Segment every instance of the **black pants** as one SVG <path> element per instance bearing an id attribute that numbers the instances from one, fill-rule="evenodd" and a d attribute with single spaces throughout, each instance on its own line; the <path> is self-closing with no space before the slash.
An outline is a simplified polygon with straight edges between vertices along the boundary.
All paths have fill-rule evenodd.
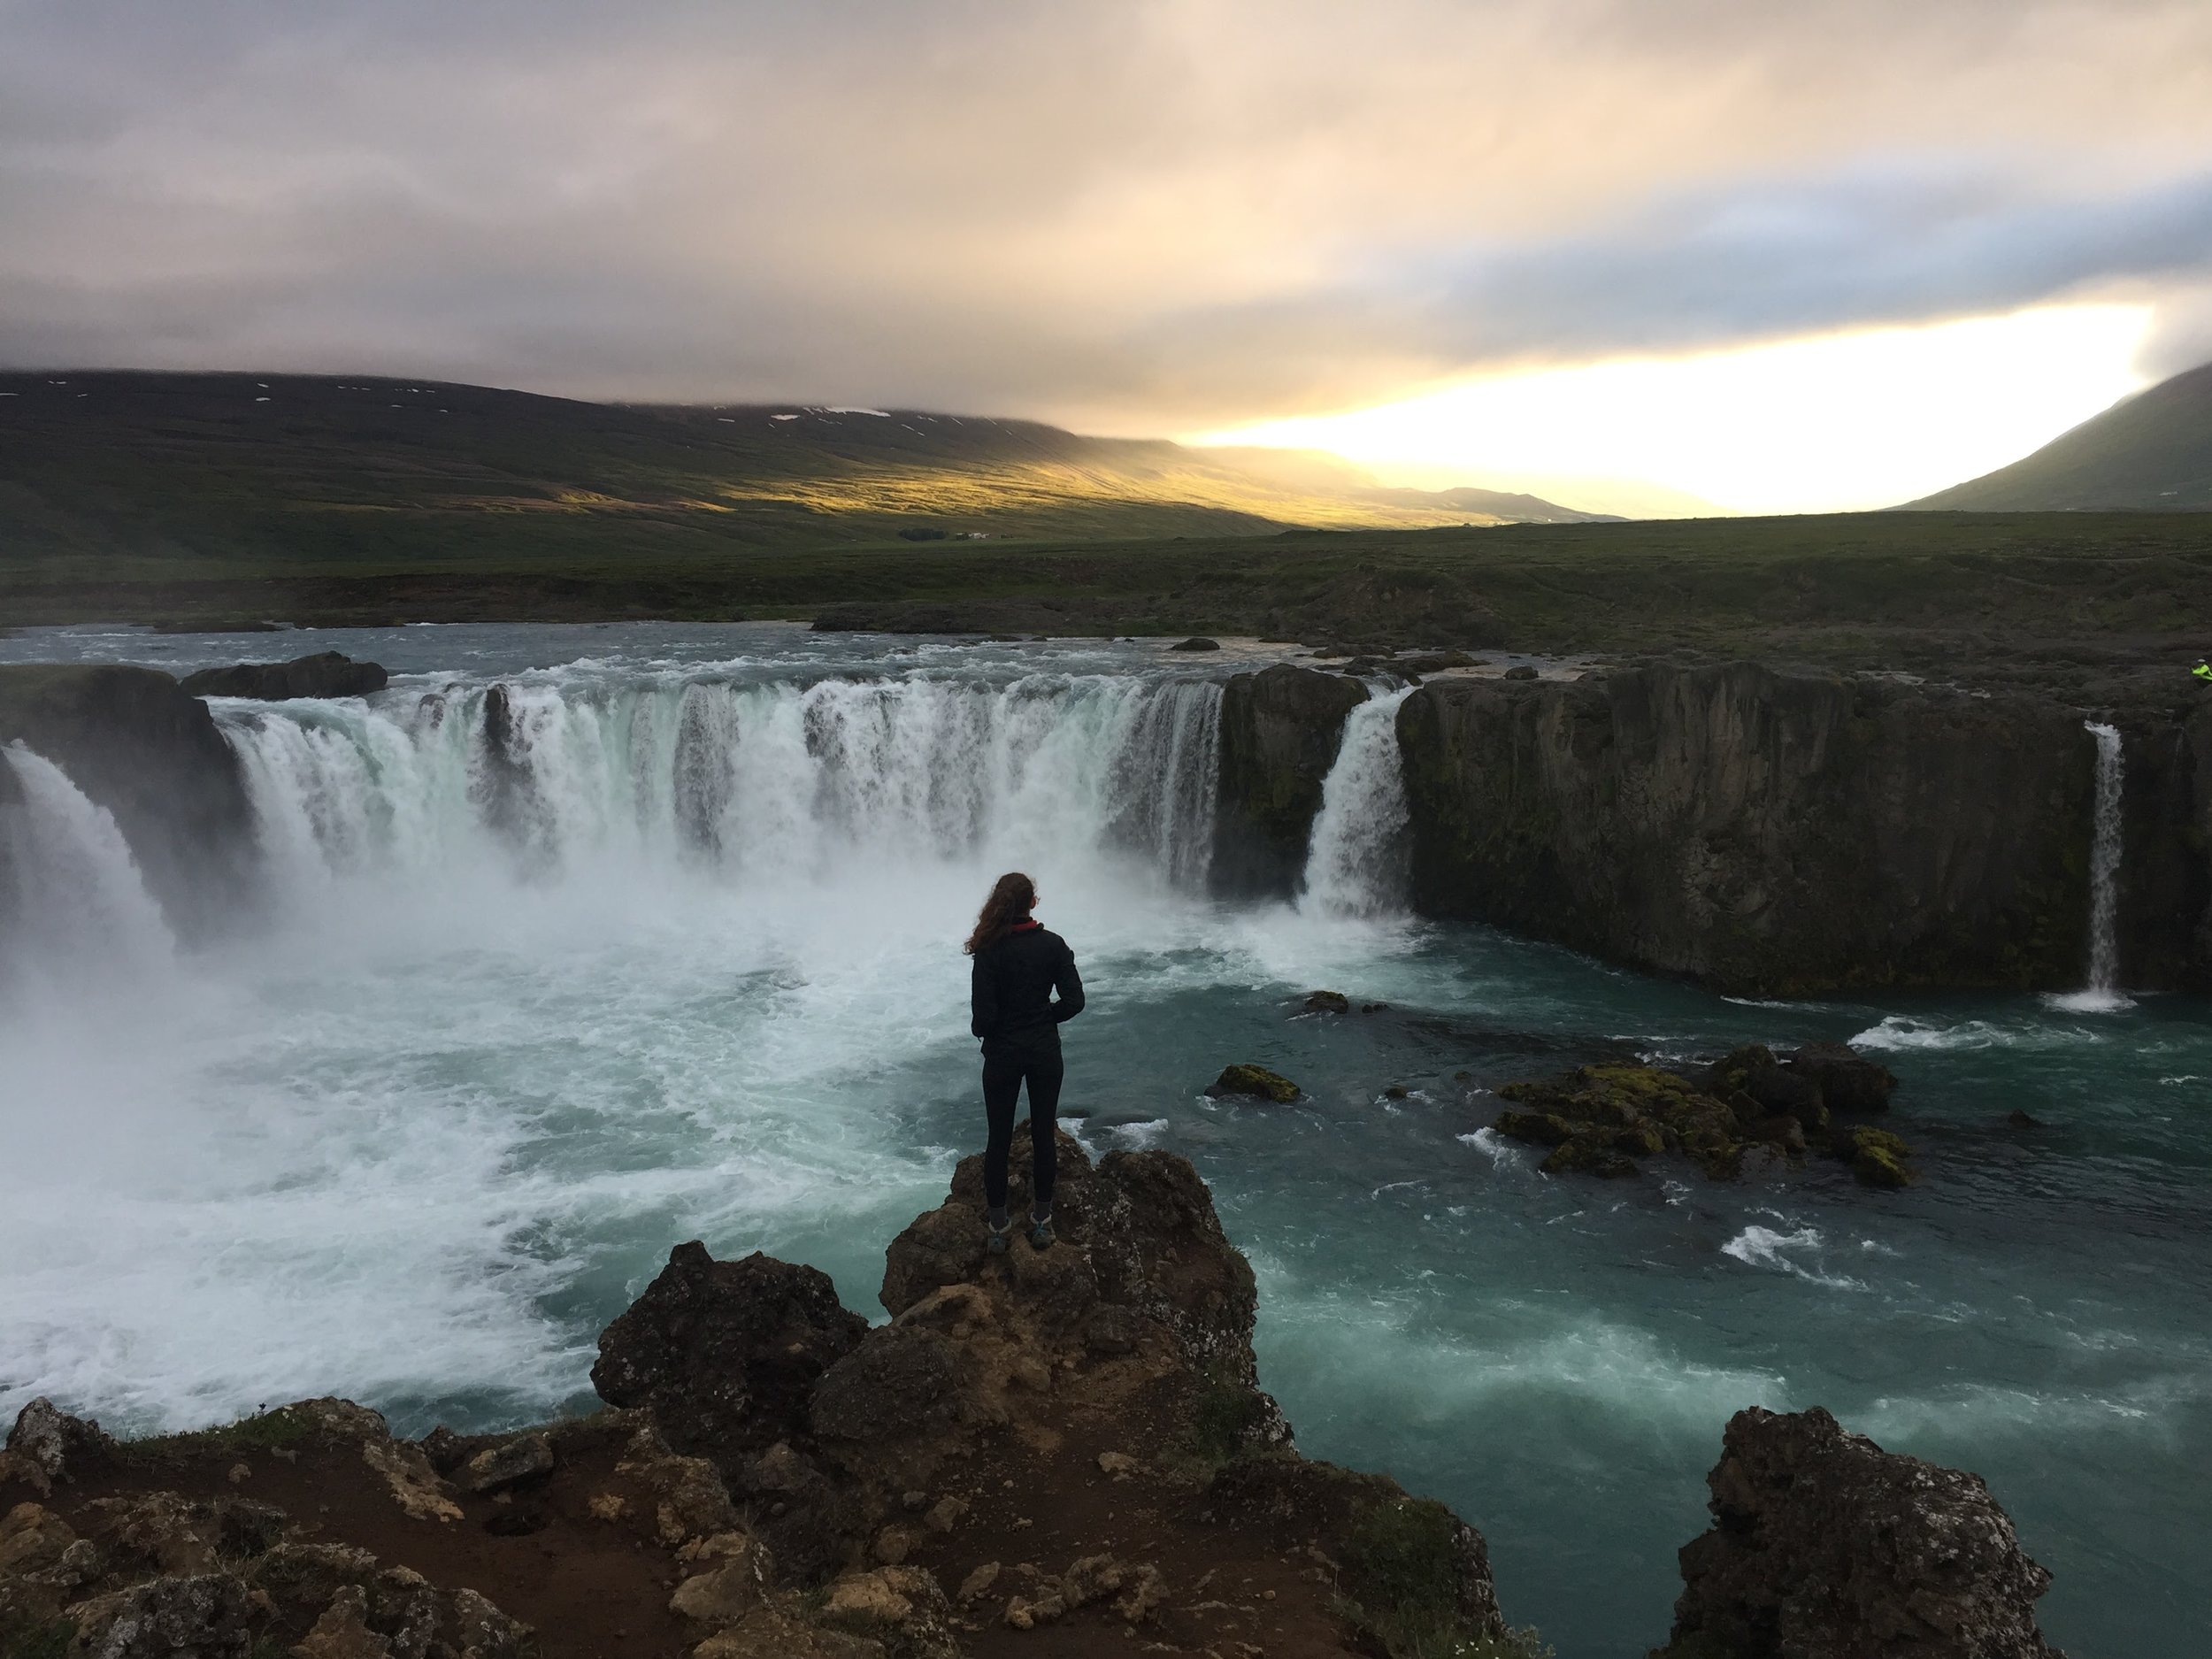
<path id="1" fill-rule="evenodd" d="M 1064 1064 L 1056 1044 L 1049 1049 L 1008 1048 L 984 1056 L 982 1084 L 988 1130 L 983 1171 L 987 1202 L 995 1214 L 1004 1210 L 1008 1202 L 1008 1170 L 1018 1099 L 1025 1081 L 1028 1087 L 1033 1163 L 1033 1204 L 1040 1210 L 1048 1207 L 1054 1195 L 1056 1173 L 1056 1108 L 1064 1075 Z"/>

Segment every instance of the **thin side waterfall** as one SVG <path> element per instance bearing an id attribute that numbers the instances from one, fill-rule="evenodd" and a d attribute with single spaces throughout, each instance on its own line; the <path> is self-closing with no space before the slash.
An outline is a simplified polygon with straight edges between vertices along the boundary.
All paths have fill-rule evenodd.
<path id="1" fill-rule="evenodd" d="M 111 814 L 85 796 L 62 769 L 19 741 L 0 748 L 0 765 L 10 769 L 21 794 L 19 803 L 0 807 L 0 979 L 22 979 L 51 991 L 134 979 L 172 961 L 176 944 L 158 904 L 145 887 L 138 865 Z"/>
<path id="2" fill-rule="evenodd" d="M 739 879 L 822 879 L 845 865 L 1114 855 L 1151 865 L 1178 887 L 1202 887 L 1210 855 L 1217 774 L 1218 683 L 1124 677 L 1039 676 L 1002 685 L 916 679 L 753 684 L 663 679 L 589 687 L 534 680 L 317 703 L 218 705 L 219 717 L 242 758 L 277 880 L 309 889 L 358 871 L 505 864 L 547 880 L 580 861 L 611 858 L 711 869 Z"/>
<path id="3" fill-rule="evenodd" d="M 2122 735 L 2111 724 L 2085 720 L 2085 726 L 2096 742 L 2094 799 L 2090 877 L 2091 896 L 2087 985 L 2083 991 L 2055 999 L 2056 1004 L 2072 1011 L 2111 1011 L 2131 1006 L 2131 1001 L 2119 989 L 2116 935 L 2118 882 L 2123 854 L 2122 794 L 2124 777 Z"/>
<path id="4" fill-rule="evenodd" d="M 1394 913 L 1405 906 L 1409 813 L 1395 726 L 1396 714 L 1411 687 L 1371 696 L 1348 716 L 1337 757 L 1324 783 L 1323 802 L 1311 831 L 1301 905 L 1327 915 L 1361 917 Z"/>

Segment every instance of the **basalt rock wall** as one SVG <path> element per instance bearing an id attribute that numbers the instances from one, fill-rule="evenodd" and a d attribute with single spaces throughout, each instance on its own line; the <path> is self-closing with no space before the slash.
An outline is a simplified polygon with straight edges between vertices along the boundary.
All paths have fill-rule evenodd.
<path id="1" fill-rule="evenodd" d="M 217 927 L 234 910 L 247 887 L 253 852 L 254 821 L 242 764 L 202 701 L 185 693 L 172 676 L 156 670 L 117 665 L 65 666 L 0 666 L 0 745 L 19 740 L 64 771 L 86 796 L 112 814 L 153 893 L 177 929 L 188 934 Z"/>
<path id="2" fill-rule="evenodd" d="M 1321 804 L 1324 781 L 1334 762 L 1347 717 L 1368 695 L 1363 686 L 1344 676 L 1279 664 L 1256 673 L 1234 675 L 1225 687 L 1219 718 L 1219 789 L 1210 883 L 1217 894 L 1232 897 L 1287 895 L 1294 891 L 1302 874 L 1312 824 Z"/>
<path id="3" fill-rule="evenodd" d="M 1486 920 L 1641 968 L 1688 975 L 1726 987 L 1794 995 L 1849 986 L 1934 985 L 2055 987 L 2079 984 L 2085 962 L 2095 750 L 2079 712 L 2033 696 L 1975 695 L 1739 664 L 1686 669 L 1651 667 L 1576 681 L 1460 680 L 1424 686 L 1402 705 L 1398 726 L 1412 820 L 1414 902 L 1424 913 Z"/>

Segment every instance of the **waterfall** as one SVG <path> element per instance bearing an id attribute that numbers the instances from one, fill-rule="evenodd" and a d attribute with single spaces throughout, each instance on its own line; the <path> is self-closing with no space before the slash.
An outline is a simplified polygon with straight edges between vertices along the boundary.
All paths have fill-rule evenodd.
<path id="1" fill-rule="evenodd" d="M 1395 727 L 1397 711 L 1412 687 L 1375 695 L 1352 710 L 1346 721 L 1336 758 L 1325 781 L 1322 803 L 1311 831 L 1301 906 L 1339 916 L 1370 916 L 1398 910 L 1405 902 L 1408 809 Z"/>
<path id="2" fill-rule="evenodd" d="M 19 741 L 0 748 L 0 767 L 11 771 L 21 798 L 0 809 L 0 979 L 63 993 L 129 983 L 157 970 L 173 957 L 174 941 L 112 816 L 78 789 L 63 770 Z"/>
<path id="3" fill-rule="evenodd" d="M 555 677 L 319 703 L 215 705 L 244 765 L 275 879 L 311 889 L 358 871 L 503 865 L 551 881 L 580 864 L 609 858 L 685 864 L 745 880 L 823 879 L 852 864 L 899 867 L 930 861 L 1056 862 L 1108 854 L 1148 864 L 1178 887 L 1202 888 L 1210 852 L 1217 768 L 1218 682 L 1110 676 L 1032 676 L 1006 685 L 920 678 L 760 683 L 666 678 L 577 685 Z"/>
<path id="4" fill-rule="evenodd" d="M 2118 988 L 2117 933 L 2118 877 L 2122 861 L 2124 828 L 2122 811 L 2124 766 L 2121 733 L 2110 724 L 2085 720 L 2085 727 L 2095 741 L 2096 751 L 2090 882 L 2089 951 L 2086 987 L 2083 990 L 2047 999 L 2055 1007 L 2076 1012 L 2111 1012 L 2132 1006 L 2131 1001 Z"/>

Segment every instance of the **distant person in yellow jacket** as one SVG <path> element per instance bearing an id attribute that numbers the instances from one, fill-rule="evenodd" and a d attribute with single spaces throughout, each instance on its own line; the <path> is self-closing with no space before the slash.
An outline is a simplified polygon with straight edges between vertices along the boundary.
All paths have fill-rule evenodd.
<path id="1" fill-rule="evenodd" d="M 2194 677 L 2208 683 L 2212 683 L 2212 661 L 2200 661 L 2193 671 Z"/>

